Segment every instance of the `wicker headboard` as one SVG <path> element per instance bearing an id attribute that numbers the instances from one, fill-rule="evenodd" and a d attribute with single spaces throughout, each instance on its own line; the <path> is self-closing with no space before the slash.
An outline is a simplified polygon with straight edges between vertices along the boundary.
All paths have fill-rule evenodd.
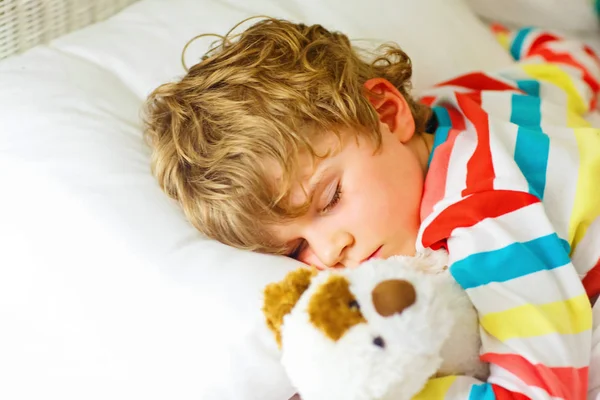
<path id="1" fill-rule="evenodd" d="M 36 45 L 47 42 L 66 33 L 70 32 L 102 20 L 116 13 L 128 5 L 138 0 L 0 0 L 0 60 L 13 54 L 24 51 Z"/>

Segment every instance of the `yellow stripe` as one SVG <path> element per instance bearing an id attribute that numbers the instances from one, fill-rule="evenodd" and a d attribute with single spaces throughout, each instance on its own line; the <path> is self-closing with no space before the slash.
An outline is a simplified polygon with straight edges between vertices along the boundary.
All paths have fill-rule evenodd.
<path id="1" fill-rule="evenodd" d="M 521 66 L 525 73 L 535 79 L 548 82 L 562 89 L 567 94 L 567 106 L 569 110 L 578 114 L 582 115 L 587 112 L 588 107 L 584 99 L 575 85 L 571 76 L 557 65 L 548 63 L 544 64 L 526 64 Z"/>
<path id="2" fill-rule="evenodd" d="M 423 400 L 444 399 L 446 394 L 456 379 L 456 376 L 447 376 L 445 377 L 430 379 L 427 383 L 423 390 L 412 399 L 414 400 Z"/>
<path id="3" fill-rule="evenodd" d="M 592 127 L 591 123 L 586 120 L 582 115 L 569 111 L 567 111 L 567 126 L 571 128 Z"/>
<path id="4" fill-rule="evenodd" d="M 565 334 L 575 334 L 591 329 L 592 323 L 590 304 L 587 295 L 583 294 L 568 300 L 549 303 L 541 305 L 527 304 L 504 311 L 485 315 L 480 318 L 480 324 L 488 333 L 502 341 L 514 338 L 522 338 L 538 336 L 554 333 Z"/>
<path id="5" fill-rule="evenodd" d="M 595 129 L 575 128 L 574 132 L 577 143 L 580 156 L 577 180 L 577 187 L 569 227 L 569 241 L 573 250 L 585 235 L 589 226 L 594 220 L 600 216 L 600 129 Z"/>
<path id="6" fill-rule="evenodd" d="M 500 32 L 496 34 L 496 39 L 499 43 L 505 50 L 509 50 L 510 48 L 510 39 L 509 34 L 504 32 Z"/>

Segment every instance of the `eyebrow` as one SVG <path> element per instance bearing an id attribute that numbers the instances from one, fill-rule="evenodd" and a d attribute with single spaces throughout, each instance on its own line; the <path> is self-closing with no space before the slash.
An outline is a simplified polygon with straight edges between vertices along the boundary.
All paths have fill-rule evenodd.
<path id="1" fill-rule="evenodd" d="M 319 186 L 321 186 L 325 177 L 332 168 L 331 164 L 319 169 L 318 167 L 317 170 L 311 177 L 309 181 L 309 186 L 307 195 L 308 201 L 312 203 L 313 199 L 314 193 Z"/>

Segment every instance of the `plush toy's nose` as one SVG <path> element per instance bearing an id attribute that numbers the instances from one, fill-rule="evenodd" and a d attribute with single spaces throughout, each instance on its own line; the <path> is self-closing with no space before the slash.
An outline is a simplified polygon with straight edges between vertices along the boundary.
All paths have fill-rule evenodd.
<path id="1" fill-rule="evenodd" d="M 412 284 L 408 281 L 395 279 L 397 280 L 389 280 L 380 282 L 372 291 L 372 299 L 375 309 L 380 315 L 385 317 L 400 313 L 416 302 L 416 293 Z"/>

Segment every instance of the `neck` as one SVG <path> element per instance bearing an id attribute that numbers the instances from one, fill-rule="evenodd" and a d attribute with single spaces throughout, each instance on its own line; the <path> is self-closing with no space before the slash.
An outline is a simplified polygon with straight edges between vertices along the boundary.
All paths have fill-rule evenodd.
<path id="1" fill-rule="evenodd" d="M 421 139 L 421 148 L 419 153 L 420 155 L 420 161 L 424 172 L 426 173 L 428 169 L 428 162 L 433 146 L 434 140 L 434 136 L 435 135 L 431 134 L 422 133 L 418 135 Z"/>

